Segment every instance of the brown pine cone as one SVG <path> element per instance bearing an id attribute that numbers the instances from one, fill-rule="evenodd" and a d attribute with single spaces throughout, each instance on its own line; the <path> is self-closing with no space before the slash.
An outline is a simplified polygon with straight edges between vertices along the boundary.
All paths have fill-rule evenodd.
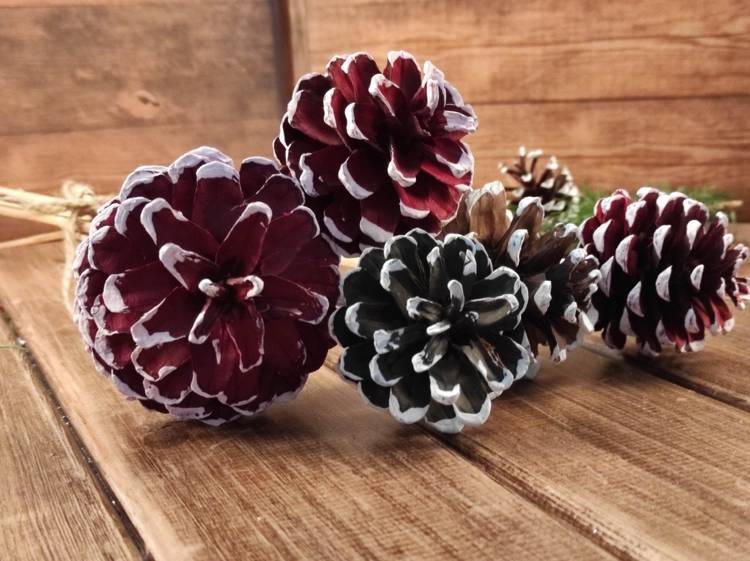
<path id="1" fill-rule="evenodd" d="M 539 197 L 545 212 L 549 215 L 557 214 L 576 207 L 580 200 L 580 193 L 568 168 L 560 166 L 555 156 L 550 156 L 545 166 L 541 168 L 540 159 L 543 154 L 542 150 L 527 151 L 523 145 L 519 149 L 519 159 L 512 167 L 500 164 L 500 172 L 512 178 L 515 184 L 509 191 L 510 202 L 517 202 L 526 197 Z"/>
<path id="2" fill-rule="evenodd" d="M 465 233 L 471 232 L 486 247 L 494 266 L 506 266 L 516 271 L 529 290 L 529 303 L 523 315 L 523 325 L 532 355 L 538 357 L 540 345 L 549 347 L 554 361 L 565 360 L 568 348 L 573 348 L 593 327 L 586 314 L 590 306 L 590 300 L 599 279 L 598 262 L 580 247 L 577 227 L 572 224 L 559 224 L 552 231 L 542 232 L 544 211 L 540 198 L 528 197 L 519 201 L 515 216 L 507 209 L 504 189 L 498 181 L 467 195 L 454 222 L 448 226 L 448 230 L 461 229 Z M 529 370 L 528 376 L 533 376 L 538 368 L 537 362 Z"/>

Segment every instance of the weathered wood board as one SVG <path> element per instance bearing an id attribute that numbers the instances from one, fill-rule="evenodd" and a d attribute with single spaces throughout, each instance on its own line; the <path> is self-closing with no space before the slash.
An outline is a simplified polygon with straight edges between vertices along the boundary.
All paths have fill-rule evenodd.
<path id="1" fill-rule="evenodd" d="M 481 467 L 471 464 L 417 427 L 403 427 L 362 404 L 354 389 L 330 374 L 315 374 L 301 397 L 289 406 L 275 408 L 261 418 L 231 428 L 219 429 L 171 420 L 127 402 L 94 370 L 60 301 L 58 282 L 49 282 L 59 273 L 60 249 L 53 244 L 0 255 L 0 298 L 30 345 L 69 418 L 155 560 L 313 559 L 357 559 L 361 558 L 448 559 L 463 557 L 474 559 L 557 559 L 561 550 L 577 559 L 612 559 L 609 554 L 569 526 L 489 477 Z"/>
<path id="2" fill-rule="evenodd" d="M 0 318 L 0 443 L 0 479 L 2 483 L 0 494 L 0 558 L 11 560 L 93 560 L 98 559 L 137 560 L 141 557 L 132 538 L 120 522 L 109 501 L 100 491 L 85 457 L 66 432 L 67 420 L 51 399 L 24 357 L 23 348 L 18 346 L 4 320 Z"/>
<path id="3" fill-rule="evenodd" d="M 457 438 L 443 437 L 445 444 L 484 468 L 492 477 L 507 484 L 549 511 L 567 520 L 622 559 L 708 559 L 717 554 L 721 559 L 745 559 L 750 542 L 750 478 L 745 467 L 750 461 L 750 414 L 653 376 L 613 354 L 608 359 L 584 348 L 570 354 L 566 362 L 556 366 L 548 361 L 536 382 L 521 382 L 493 403 L 492 418 L 479 430 L 467 431 Z M 334 371 L 338 354 L 335 350 L 327 358 L 327 366 Z"/>
<path id="4" fill-rule="evenodd" d="M 747 95 L 750 84 L 750 14 L 742 0 L 718 0 L 709 4 L 689 3 L 672 0 L 591 3 L 586 0 L 574 0 L 563 3 L 541 0 L 516 3 L 468 0 L 291 0 L 295 69 L 297 76 L 314 68 L 323 68 L 333 54 L 366 50 L 384 61 L 388 50 L 406 49 L 422 60 L 433 60 L 461 90 L 465 98 L 476 104 L 541 101 L 567 101 Z"/>

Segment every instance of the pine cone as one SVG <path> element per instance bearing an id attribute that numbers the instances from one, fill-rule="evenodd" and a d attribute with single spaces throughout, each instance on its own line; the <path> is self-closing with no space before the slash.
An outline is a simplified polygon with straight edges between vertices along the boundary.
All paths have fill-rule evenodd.
<path id="1" fill-rule="evenodd" d="M 527 152 L 525 146 L 520 146 L 519 151 L 519 161 L 511 167 L 501 164 L 500 171 L 513 179 L 516 184 L 509 193 L 512 202 L 517 202 L 526 197 L 538 197 L 541 201 L 543 208 L 549 216 L 568 210 L 574 211 L 580 201 L 580 193 L 578 188 L 575 184 L 572 175 L 567 167 L 560 167 L 555 156 L 550 156 L 542 169 L 539 160 L 543 153 L 541 149 Z"/>
<path id="2" fill-rule="evenodd" d="M 611 347 L 623 349 L 627 336 L 634 336 L 645 354 L 659 353 L 663 347 L 673 347 L 680 351 L 697 351 L 703 347 L 706 327 L 714 333 L 730 331 L 734 322 L 731 311 L 724 300 L 728 296 L 736 306 L 743 308 L 748 296 L 747 278 L 737 276 L 739 268 L 748 259 L 748 248 L 733 241 L 733 236 L 727 233 L 728 218 L 720 212 L 711 220 L 706 206 L 678 192 L 666 194 L 645 186 L 638 191 L 638 201 L 632 201 L 628 193 L 620 190 L 596 203 L 594 216 L 584 222 L 582 232 L 587 251 L 602 262 L 600 288 L 592 300 L 597 330 L 602 328 L 604 341 Z"/>
<path id="3" fill-rule="evenodd" d="M 464 103 L 458 92 L 430 62 L 425 63 L 423 75 L 412 56 L 404 52 L 390 52 L 383 73 L 369 55 L 361 53 L 331 59 L 324 74 L 307 74 L 297 83 L 274 146 L 277 159 L 298 178 L 306 194 L 308 206 L 314 210 L 324 231 L 342 255 L 355 256 L 369 246 L 381 247 L 394 233 L 403 233 L 417 226 L 435 234 L 454 215 L 462 192 L 470 186 L 474 162 L 472 153 L 460 139 L 476 130 L 477 120 L 472 108 Z"/>
<path id="4" fill-rule="evenodd" d="M 524 374 L 529 363 L 527 351 L 519 342 L 518 324 L 527 302 L 527 289 L 513 271 L 504 267 L 493 268 L 482 245 L 467 237 L 450 235 L 443 243 L 422 230 L 416 229 L 387 241 L 383 249 L 370 248 L 363 253 L 358 267 L 345 277 L 342 286 L 344 305 L 331 316 L 331 331 L 344 349 L 340 361 L 340 371 L 346 379 L 356 382 L 364 399 L 379 408 L 388 408 L 394 417 L 405 424 L 424 420 L 441 432 L 458 432 L 466 425 L 478 425 L 486 420 L 490 412 L 490 400 L 509 387 L 514 380 Z"/>
<path id="5" fill-rule="evenodd" d="M 188 152 L 169 167 L 141 166 L 127 177 L 118 196 L 102 208 L 92 222 L 89 237 L 80 244 L 75 267 L 77 286 L 75 301 L 76 317 L 86 345 L 101 372 L 110 377 L 120 391 L 151 409 L 213 424 L 260 412 L 274 401 L 291 398 L 303 385 L 309 372 L 319 369 L 332 342 L 327 331 L 327 314 L 338 295 L 338 258 L 322 236 L 312 212 L 302 206 L 303 193 L 293 178 L 279 174 L 274 162 L 261 157 L 244 160 L 238 175 L 228 157 L 210 147 Z"/>
<path id="6" fill-rule="evenodd" d="M 577 227 L 572 224 L 559 224 L 550 232 L 541 232 L 545 213 L 539 197 L 523 198 L 518 204 L 515 216 L 508 210 L 504 188 L 498 181 L 468 194 L 455 221 L 447 226 L 447 230 L 463 229 L 457 233 L 469 233 L 486 247 L 494 267 L 507 267 L 516 271 L 529 291 L 529 303 L 523 314 L 524 344 L 529 346 L 533 362 L 526 376 L 533 377 L 538 369 L 539 346 L 548 346 L 554 361 L 565 360 L 568 348 L 572 348 L 594 328 L 586 314 L 590 306 L 591 294 L 595 291 L 599 277 L 598 262 L 580 247 Z"/>

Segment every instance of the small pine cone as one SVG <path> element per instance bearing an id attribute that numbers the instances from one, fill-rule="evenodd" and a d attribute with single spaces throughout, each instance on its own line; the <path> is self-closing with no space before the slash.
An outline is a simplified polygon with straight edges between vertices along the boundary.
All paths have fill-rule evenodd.
<path id="1" fill-rule="evenodd" d="M 628 193 L 620 190 L 596 203 L 595 214 L 582 225 L 582 232 L 587 251 L 602 262 L 599 292 L 593 297 L 593 310 L 597 329 L 603 329 L 603 339 L 612 348 L 623 349 L 627 336 L 635 336 L 642 352 L 654 355 L 665 347 L 673 347 L 680 351 L 697 351 L 703 347 L 706 327 L 713 333 L 728 332 L 733 326 L 732 312 L 725 301 L 726 296 L 738 307 L 743 308 L 748 296 L 747 279 L 736 275 L 750 253 L 745 245 L 735 243 L 727 230 L 728 218 L 720 212 L 712 220 L 705 205 L 678 192 L 666 194 L 645 186 L 638 191 L 638 200 L 632 201 Z"/>
<path id="2" fill-rule="evenodd" d="M 519 160 L 511 167 L 501 164 L 501 172 L 512 178 L 517 185 L 509 191 L 511 202 L 517 202 L 526 197 L 538 197 L 541 201 L 543 207 L 548 215 L 557 214 L 567 210 L 571 210 L 580 203 L 580 193 L 568 168 L 560 166 L 555 156 L 550 156 L 543 168 L 539 165 L 542 154 L 542 150 L 527 151 L 522 145 L 519 149 Z"/>
<path id="3" fill-rule="evenodd" d="M 430 62 L 426 62 L 422 73 L 411 54 L 392 51 L 382 72 L 372 58 L 364 53 L 332 58 L 324 74 L 307 74 L 297 83 L 274 146 L 276 157 L 300 182 L 306 194 L 308 206 L 314 210 L 324 232 L 342 255 L 357 256 L 365 247 L 380 247 L 395 233 L 402 233 L 416 227 L 435 233 L 454 216 L 462 193 L 471 183 L 474 162 L 471 151 L 460 139 L 476 130 L 477 120 L 471 106 L 464 103 L 459 93 Z"/>
<path id="4" fill-rule="evenodd" d="M 383 249 L 371 248 L 363 253 L 358 267 L 345 277 L 342 286 L 344 305 L 331 316 L 332 333 L 344 349 L 340 361 L 340 371 L 346 379 L 356 382 L 365 400 L 379 408 L 388 408 L 394 417 L 405 424 L 422 420 L 442 432 L 458 432 L 466 425 L 479 425 L 487 419 L 491 408 L 490 401 L 526 372 L 529 362 L 528 352 L 520 343 L 519 320 L 527 302 L 527 290 L 516 273 L 505 267 L 493 268 L 483 246 L 471 238 L 452 234 L 443 243 L 420 229 L 390 239 Z"/>
<path id="5" fill-rule="evenodd" d="M 524 344 L 529 346 L 533 362 L 527 374 L 529 378 L 536 374 L 539 364 L 536 360 L 540 346 L 548 346 L 554 361 L 565 360 L 568 348 L 572 348 L 594 329 L 587 315 L 600 274 L 597 260 L 580 247 L 577 227 L 572 224 L 558 224 L 552 231 L 542 232 L 545 213 L 539 197 L 528 197 L 520 200 L 514 216 L 507 208 L 505 191 L 498 181 L 468 194 L 463 207 L 465 217 L 458 216 L 447 228 L 464 228 L 460 233 L 472 233 L 486 248 L 495 267 L 509 267 L 517 272 L 529 291 L 529 303 L 523 314 Z"/>
<path id="6" fill-rule="evenodd" d="M 338 257 L 321 236 L 313 213 L 303 206 L 303 193 L 293 178 L 280 174 L 274 163 L 264 158 L 245 159 L 238 175 L 228 157 L 213 149 L 203 147 L 185 154 L 169 167 L 141 166 L 127 177 L 118 196 L 98 211 L 87 238 L 80 244 L 74 269 L 77 279 L 75 303 L 76 318 L 86 346 L 100 371 L 111 379 L 121 392 L 151 409 L 213 424 L 260 412 L 274 401 L 291 398 L 301 389 L 309 373 L 320 367 L 332 342 L 327 329 L 328 312 L 338 297 Z"/>

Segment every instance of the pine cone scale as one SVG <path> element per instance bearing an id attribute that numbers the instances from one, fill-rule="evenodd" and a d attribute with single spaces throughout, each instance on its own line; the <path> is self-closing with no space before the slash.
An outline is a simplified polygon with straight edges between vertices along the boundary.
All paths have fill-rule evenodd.
<path id="1" fill-rule="evenodd" d="M 507 211 L 504 188 L 497 181 L 467 195 L 454 222 L 448 225 L 447 230 L 460 233 L 470 231 L 485 245 L 489 253 L 486 258 L 496 270 L 512 271 L 518 274 L 528 294 L 529 305 L 524 313 L 520 343 L 531 351 L 532 364 L 523 370 L 530 376 L 534 375 L 539 366 L 536 360 L 540 346 L 548 346 L 554 360 L 561 361 L 566 357 L 566 349 L 575 346 L 593 327 L 586 315 L 600 275 L 597 260 L 579 249 L 578 228 L 571 224 L 558 224 L 552 232 L 543 233 L 544 207 L 540 198 L 529 197 L 519 200 L 514 216 Z M 533 174 L 536 163 L 534 158 L 526 172 L 514 171 L 515 175 Z M 489 282 L 485 278 L 474 290 L 476 294 L 482 294 L 485 290 L 480 284 Z M 555 175 L 548 168 L 541 176 L 546 181 Z M 526 165 L 524 152 L 519 169 Z M 491 291 L 499 289 L 488 283 Z M 511 325 L 503 325 L 503 329 L 512 329 Z M 530 157 L 537 158 L 538 154 L 529 153 Z"/>

